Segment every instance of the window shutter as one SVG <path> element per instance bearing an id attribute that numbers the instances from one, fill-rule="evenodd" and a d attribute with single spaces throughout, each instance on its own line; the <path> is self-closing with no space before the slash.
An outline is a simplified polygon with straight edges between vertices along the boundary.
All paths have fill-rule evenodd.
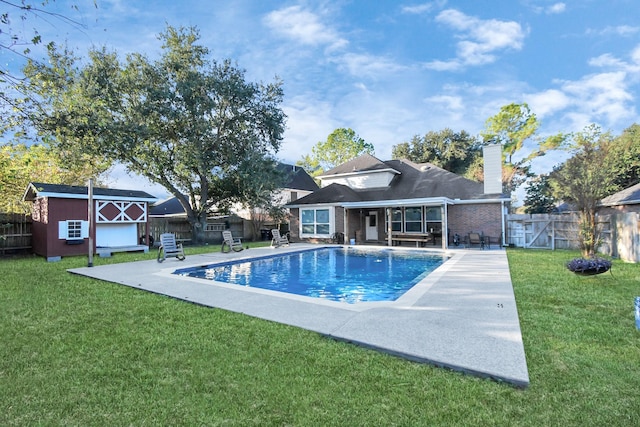
<path id="1" fill-rule="evenodd" d="M 66 240 L 68 236 L 68 228 L 67 221 L 59 221 L 59 239 L 61 239 Z"/>
<path id="2" fill-rule="evenodd" d="M 83 239 L 89 237 L 89 222 L 87 221 L 81 221 L 81 236 Z"/>

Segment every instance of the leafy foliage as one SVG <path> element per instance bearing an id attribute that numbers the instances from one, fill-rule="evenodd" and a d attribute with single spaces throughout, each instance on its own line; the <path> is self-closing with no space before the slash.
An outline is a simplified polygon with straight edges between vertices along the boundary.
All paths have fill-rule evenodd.
<path id="1" fill-rule="evenodd" d="M 20 63 L 26 60 L 34 60 L 35 57 L 32 50 L 37 46 L 44 44 L 49 48 L 55 47 L 55 42 L 45 40 L 36 26 L 31 26 L 26 23 L 33 21 L 39 24 L 46 23 L 53 26 L 58 22 L 76 28 L 83 28 L 83 24 L 69 16 L 47 10 L 47 6 L 56 0 L 45 0 L 35 1 L 21 0 L 17 3 L 3 0 L 0 3 L 4 9 L 0 14 L 0 51 L 4 60 L 0 64 L 0 82 L 3 86 L 0 90 L 0 99 L 5 107 L 9 106 L 14 107 L 18 88 L 23 82 L 24 76 L 19 75 L 11 66 L 12 63 Z M 81 9 L 75 4 L 71 4 L 71 10 L 79 11 Z M 93 6 L 97 8 L 97 1 L 93 0 Z M 7 114 L 8 110 L 2 113 Z"/>
<path id="2" fill-rule="evenodd" d="M 556 200 L 553 196 L 551 186 L 549 182 L 549 176 L 545 174 L 532 178 L 527 184 L 526 189 L 525 187 L 526 195 L 524 201 L 525 213 L 532 214 L 548 213 L 552 212 L 555 207 Z"/>
<path id="3" fill-rule="evenodd" d="M 477 159 L 481 158 L 482 153 L 479 141 L 463 130 L 459 133 L 447 128 L 436 132 L 430 131 L 421 137 L 416 135 L 409 141 L 397 145 L 392 148 L 392 158 L 397 159 L 405 158 L 417 163 L 430 163 L 454 173 L 465 175 Z"/>
<path id="4" fill-rule="evenodd" d="M 326 171 L 361 155 L 366 153 L 371 154 L 375 153 L 374 146 L 358 136 L 354 130 L 349 128 L 337 128 L 327 138 L 327 140 L 318 142 L 312 149 L 311 155 L 306 155 L 296 164 L 301 166 L 312 176 L 317 176 Z"/>
<path id="5" fill-rule="evenodd" d="M 28 146 L 21 144 L 7 144 L 0 147 L 0 192 L 3 196 L 0 200 L 0 211 L 11 213 L 30 213 L 30 205 L 22 202 L 22 198 L 29 182 L 46 182 L 54 184 L 85 185 L 88 179 L 99 175 L 106 165 L 97 165 L 90 161 L 79 162 L 71 168 L 65 167 L 67 163 L 60 153 L 45 145 L 39 144 Z"/>
<path id="6" fill-rule="evenodd" d="M 535 114 L 531 112 L 527 103 L 517 104 L 513 103 L 503 106 L 497 114 L 487 119 L 485 129 L 481 134 L 487 143 L 498 143 L 502 145 L 504 161 L 503 168 L 503 185 L 505 192 L 511 193 L 529 177 L 532 176 L 531 170 L 531 160 L 544 154 L 548 151 L 561 147 L 565 142 L 566 136 L 562 134 L 553 135 L 536 142 L 536 148 L 527 156 L 517 161 L 513 157 L 524 148 L 526 141 L 533 140 L 540 125 Z"/>
<path id="7" fill-rule="evenodd" d="M 595 125 L 590 125 L 581 132 L 575 134 L 570 148 L 574 155 L 551 173 L 550 180 L 554 196 L 575 206 L 580 212 L 580 225 L 579 238 L 582 252 L 585 257 L 591 257 L 595 254 L 599 241 L 599 231 L 597 227 L 596 216 L 599 200 L 611 194 L 619 188 L 616 182 L 616 175 L 611 154 L 613 145 L 613 139 L 609 133 L 604 133 Z"/>
<path id="8" fill-rule="evenodd" d="M 614 140 L 611 149 L 612 168 L 617 173 L 616 182 L 620 188 L 627 188 L 636 184 L 640 183 L 640 125 L 634 124 L 623 131 L 623 133 Z"/>

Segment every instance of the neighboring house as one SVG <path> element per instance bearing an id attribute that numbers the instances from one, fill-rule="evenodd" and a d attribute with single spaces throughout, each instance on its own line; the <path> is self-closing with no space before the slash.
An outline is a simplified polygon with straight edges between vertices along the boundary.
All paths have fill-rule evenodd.
<path id="1" fill-rule="evenodd" d="M 319 176 L 322 188 L 287 205 L 291 212 L 291 237 L 295 240 L 320 241 L 342 237 L 349 241 L 354 238 L 357 243 L 385 243 L 389 245 L 406 241 L 417 245 L 421 242 L 427 241 L 441 244 L 444 249 L 452 243 L 455 235 L 460 236 L 461 242 L 471 231 L 491 238 L 491 245 L 503 244 L 505 225 L 504 221 L 510 202 L 509 195 L 502 194 L 501 171 L 501 145 L 493 145 L 484 148 L 485 166 L 485 184 L 473 181 L 430 164 L 416 164 L 407 160 L 382 161 L 366 153 Z"/>
<path id="2" fill-rule="evenodd" d="M 599 204 L 600 208 L 598 213 L 617 213 L 640 212 L 640 183 L 620 191 L 601 200 Z"/>
<path id="3" fill-rule="evenodd" d="M 233 214 L 228 216 L 222 216 L 216 213 L 212 213 L 208 220 L 206 231 L 206 241 L 222 241 L 221 232 L 229 227 L 235 236 L 245 238 L 250 238 L 252 232 L 251 227 L 247 222 L 251 220 L 252 212 L 240 205 L 234 205 L 232 209 Z M 319 188 L 311 176 L 301 167 L 282 163 L 278 163 L 277 167 L 282 171 L 288 174 L 288 178 L 285 187 L 273 194 L 274 200 L 283 205 L 311 193 Z M 150 216 L 153 220 L 154 226 L 160 221 L 164 221 L 159 227 L 175 233 L 181 237 L 185 237 L 191 233 L 191 229 L 186 220 L 186 214 L 182 206 L 174 196 L 151 207 Z M 269 227 L 277 226 L 268 222 L 263 225 Z"/>
<path id="4" fill-rule="evenodd" d="M 23 197 L 24 201 L 32 202 L 32 250 L 38 255 L 44 256 L 50 261 L 58 260 L 63 256 L 89 254 L 89 236 L 93 243 L 93 252 L 105 256 L 118 251 L 148 250 L 148 246 L 139 244 L 142 237 L 148 237 L 148 219 L 149 205 L 158 199 L 144 191 L 125 190 L 102 188 L 93 188 L 92 227 L 89 221 L 89 194 L 88 187 L 40 183 L 30 183 L 27 188 Z"/>
<path id="5" fill-rule="evenodd" d="M 288 175 L 287 181 L 284 187 L 273 194 L 273 199 L 275 203 L 283 206 L 289 203 L 307 195 L 319 189 L 318 185 L 314 180 L 302 167 L 283 163 L 278 163 L 277 168 L 282 172 Z M 237 205 L 232 208 L 234 213 L 245 219 L 251 219 L 251 212 L 242 206 Z"/>

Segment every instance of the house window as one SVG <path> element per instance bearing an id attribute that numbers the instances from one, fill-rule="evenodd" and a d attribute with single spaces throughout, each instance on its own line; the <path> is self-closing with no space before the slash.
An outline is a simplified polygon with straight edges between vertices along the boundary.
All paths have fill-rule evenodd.
<path id="1" fill-rule="evenodd" d="M 205 231 L 208 232 L 220 231 L 224 231 L 226 228 L 224 223 L 207 223 L 205 227 Z"/>
<path id="2" fill-rule="evenodd" d="M 426 207 L 425 214 L 425 231 L 438 234 L 442 233 L 442 211 L 440 207 Z"/>
<path id="3" fill-rule="evenodd" d="M 301 235 L 306 236 L 330 236 L 331 232 L 331 219 L 330 210 L 327 208 L 320 209 L 301 209 Z"/>
<path id="4" fill-rule="evenodd" d="M 391 228 L 392 232 L 402 232 L 402 212 L 401 208 L 394 208 L 391 212 Z M 386 218 L 385 225 L 385 230 L 389 229 L 388 228 L 388 218 Z"/>
<path id="5" fill-rule="evenodd" d="M 405 209 L 405 231 L 411 233 L 420 233 L 422 230 L 422 211 L 421 207 L 409 207 Z"/>

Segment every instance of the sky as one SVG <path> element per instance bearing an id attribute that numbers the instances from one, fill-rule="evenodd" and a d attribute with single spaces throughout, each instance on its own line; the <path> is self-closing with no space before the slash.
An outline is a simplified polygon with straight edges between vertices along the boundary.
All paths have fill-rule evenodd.
<path id="1" fill-rule="evenodd" d="M 67 16 L 82 25 L 69 25 L 52 17 L 24 22 L 25 30 L 35 25 L 42 35 L 67 44 L 83 57 L 90 48 L 106 46 L 123 57 L 130 52 L 144 53 L 153 60 L 162 52 L 157 35 L 169 26 L 198 27 L 201 44 L 210 49 L 210 59 L 221 60 L 229 58 L 246 71 L 246 80 L 269 83 L 281 78 L 284 91 L 283 109 L 288 118 L 282 146 L 276 156 L 283 162 L 294 163 L 337 128 L 350 128 L 375 148 L 375 156 L 382 160 L 391 159 L 392 147 L 415 136 L 447 128 L 479 135 L 488 119 L 509 103 L 527 103 L 541 123 L 539 136 L 579 131 L 592 122 L 617 135 L 634 123 L 640 123 L 637 102 L 640 90 L 640 2 L 636 0 L 432 0 L 320 0 L 292 1 L 246 0 L 97 0 L 97 8 L 91 0 L 57 0 L 46 8 Z M 146 184 L 139 178 L 126 176 L 120 166 L 112 172 L 112 187 L 147 189 L 159 197 L 163 190 Z M 545 173 L 567 156 L 558 152 L 534 162 L 534 173 Z"/>

